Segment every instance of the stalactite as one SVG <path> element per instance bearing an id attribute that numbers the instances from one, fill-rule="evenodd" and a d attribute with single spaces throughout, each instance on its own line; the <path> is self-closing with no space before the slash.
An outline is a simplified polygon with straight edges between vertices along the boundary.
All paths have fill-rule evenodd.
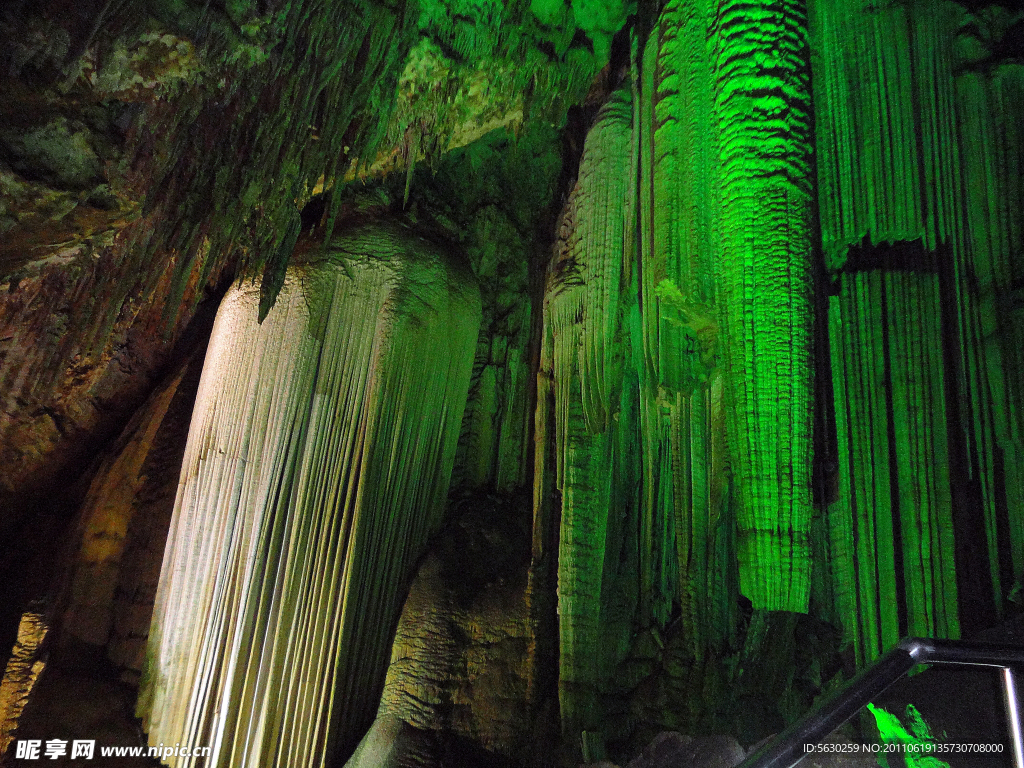
<path id="1" fill-rule="evenodd" d="M 286 267 L 298 226 L 297 200 L 306 200 L 321 179 L 328 187 L 343 174 L 352 157 L 371 158 L 383 140 L 395 99 L 395 86 L 416 32 L 416 14 L 402 2 L 392 7 L 361 0 L 323 5 L 299 1 L 282 3 L 276 14 L 256 19 L 266 32 L 265 48 L 254 48 L 254 59 L 238 58 L 239 41 L 219 28 L 207 29 L 204 58 L 209 70 L 171 105 L 159 104 L 138 134 L 138 157 L 156 177 L 146 203 L 147 208 L 167 215 L 158 216 L 156 231 L 145 230 L 133 252 L 146 259 L 157 248 L 179 253 L 173 298 L 179 298 L 195 265 L 204 278 L 237 245 L 247 243 L 238 269 L 264 275 L 263 315 L 269 309 Z M 363 30 L 358 34 L 338 35 L 338 29 Z M 329 210 L 327 226 L 330 232 L 335 211 Z M 239 12 L 255 16 L 242 2 Z"/>
<path id="2" fill-rule="evenodd" d="M 942 338 L 938 278 L 934 275 L 893 272 L 885 280 L 886 337 L 892 420 L 892 451 L 895 460 L 902 549 L 902 577 L 907 598 L 907 630 L 912 636 L 959 636 L 950 484 Z"/>
<path id="3" fill-rule="evenodd" d="M 678 560 L 680 601 L 691 653 L 699 661 L 709 652 L 721 652 L 728 644 L 735 628 L 734 612 L 738 593 L 732 574 L 734 557 L 733 523 L 728 504 L 729 489 L 725 469 L 725 428 L 722 395 L 722 377 L 720 372 L 714 375 L 708 387 L 702 387 L 689 396 L 677 395 L 669 419 L 672 465 L 670 476 L 674 511 L 674 527 Z"/>
<path id="4" fill-rule="evenodd" d="M 716 288 L 713 278 L 720 224 L 720 184 L 719 135 L 714 106 L 714 78 L 707 43 L 711 2 L 673 2 L 668 5 L 648 45 L 644 68 L 645 134 L 641 165 L 644 214 L 641 225 L 645 319 L 645 346 L 658 385 L 686 394 L 708 379 L 708 370 L 713 367 L 718 323 L 715 308 Z"/>
<path id="5" fill-rule="evenodd" d="M 620 398 L 622 374 L 619 295 L 626 233 L 623 211 L 630 158 L 632 114 L 628 92 L 618 91 L 602 111 L 587 138 L 578 179 L 562 217 L 561 230 L 545 296 L 546 357 L 550 356 L 554 389 L 556 449 L 556 485 L 563 492 L 558 561 L 558 600 L 560 643 L 560 698 L 564 729 L 595 729 L 599 723 L 596 695 L 601 681 L 602 654 L 601 649 L 603 600 L 614 588 L 606 572 L 606 548 L 618 559 L 622 544 L 621 522 L 608 518 L 623 512 L 613 497 L 621 481 L 613 472 L 617 432 L 612 416 Z"/>
<path id="6" fill-rule="evenodd" d="M 809 145 L 804 31 L 795 8 L 787 9 L 786 19 L 766 9 L 754 20 L 706 0 L 680 0 L 667 3 L 643 50 L 638 106 L 641 339 L 646 373 L 642 381 L 643 500 L 645 517 L 673 517 L 683 618 L 695 657 L 722 646 L 734 633 L 735 584 L 729 576 L 736 550 L 732 535 L 737 513 L 741 520 L 741 578 L 745 592 L 759 607 L 806 611 L 809 590 L 810 458 Z M 743 494 L 739 505 L 731 503 L 726 465 L 730 464 Z M 761 45 L 771 48 L 772 72 L 761 71 L 769 59 L 756 52 Z M 762 242 L 748 250 L 748 233 L 763 233 Z M 755 334 L 745 318 L 754 311 L 758 354 L 753 354 Z M 779 391 L 792 393 L 791 399 L 776 397 Z"/>
<path id="7" fill-rule="evenodd" d="M 156 604 L 139 713 L 146 721 L 151 743 L 203 743 L 214 747 L 209 766 L 325 765 L 337 750 L 350 749 L 373 715 L 371 696 L 382 680 L 402 584 L 444 508 L 480 319 L 480 301 L 471 275 L 435 247 L 395 226 L 379 225 L 334 237 L 326 261 L 292 267 L 274 311 L 258 324 L 259 291 L 243 284 L 227 295 L 218 317 L 194 413 Z"/>
<path id="8" fill-rule="evenodd" d="M 897 578 L 908 599 L 909 625 L 922 632 L 950 631 L 956 623 L 955 583 L 938 597 L 940 613 L 952 612 L 952 624 L 933 615 L 932 574 L 921 568 L 921 546 L 930 547 L 932 535 L 944 535 L 946 546 L 935 547 L 940 582 L 954 580 L 950 535 L 948 474 L 943 471 L 946 449 L 929 438 L 930 407 L 945 412 L 941 355 L 921 366 L 922 343 L 936 345 L 924 353 L 933 356 L 943 347 L 938 315 L 925 321 L 918 315 L 905 316 L 907 297 L 892 281 L 918 287 L 912 274 L 886 276 L 874 272 L 843 277 L 840 302 L 831 309 L 833 372 L 841 457 L 839 509 L 829 515 L 836 547 L 837 590 L 845 595 L 846 633 L 855 635 L 859 660 L 871 660 L 899 639 Z M 937 10 L 898 5 L 882 8 L 820 0 L 811 4 L 818 114 L 819 184 L 823 244 L 828 268 L 836 272 L 846 266 L 848 249 L 854 244 L 920 240 L 929 251 L 957 239 L 953 211 L 959 193 L 950 109 L 952 84 L 948 48 L 940 44 L 941 15 Z M 892 520 L 898 508 L 905 556 L 902 573 L 897 573 Z M 931 292 L 939 289 L 933 274 L 926 276 Z M 894 453 L 895 487 L 890 476 L 890 452 Z M 892 268 L 907 270 L 916 265 L 893 263 Z M 884 393 L 892 386 L 892 402 L 886 403 Z M 895 445 L 890 445 L 889 414 Z M 865 556 L 877 552 L 873 564 Z M 934 527 L 946 523 L 946 533 Z"/>
<path id="9" fill-rule="evenodd" d="M 837 444 L 840 448 L 840 464 L 837 468 L 838 486 L 838 500 L 829 507 L 827 524 L 831 558 L 828 564 L 836 601 L 836 610 L 841 619 L 844 641 L 851 644 L 858 660 L 864 660 L 865 644 L 872 649 L 878 646 L 877 637 L 878 621 L 870 620 L 862 624 L 849 621 L 862 610 L 859 590 L 861 577 L 857 567 L 857 527 L 851 504 L 853 497 L 852 485 L 856 476 L 853 461 L 853 426 L 847 405 L 852 397 L 847 391 L 848 374 L 847 361 L 852 355 L 845 354 L 850 331 L 844 328 L 839 297 L 831 297 L 829 309 L 829 337 L 832 354 L 832 369 L 836 420 Z M 878 611 L 872 611 L 869 616 L 876 616 Z M 871 598 L 873 593 L 869 591 L 866 597 Z"/>
<path id="10" fill-rule="evenodd" d="M 843 624 L 854 637 L 860 660 L 871 659 L 899 639 L 892 526 L 886 405 L 881 395 L 884 391 L 884 352 L 881 342 L 881 292 L 878 273 L 855 275 L 840 301 L 834 301 L 830 315 L 837 426 L 840 449 L 840 513 L 833 515 L 833 547 L 838 559 L 833 564 L 841 593 L 847 595 L 845 609 L 852 612 Z"/>
<path id="11" fill-rule="evenodd" d="M 830 515 L 835 576 L 845 626 L 862 662 L 875 658 L 900 639 L 899 594 L 905 594 L 906 630 L 916 635 L 955 637 L 959 634 L 953 540 L 943 362 L 941 353 L 938 279 L 934 273 L 885 272 L 879 269 L 843 275 L 839 296 L 829 309 L 840 456 L 840 498 Z"/>
<path id="12" fill-rule="evenodd" d="M 810 482 L 812 391 L 810 268 L 810 98 L 806 57 L 806 19 L 799 3 L 722 3 L 716 23 L 716 110 L 719 123 L 722 196 L 721 256 L 718 272 L 731 449 L 740 497 L 738 516 L 741 589 L 760 610 L 807 611 L 810 585 Z"/>
<path id="13" fill-rule="evenodd" d="M 639 155 L 639 292 L 643 303 L 634 345 L 645 353 L 636 366 L 641 373 L 641 428 L 643 478 L 642 519 L 666 520 L 672 523 L 681 614 L 691 654 L 699 659 L 721 633 L 709 623 L 710 607 L 718 600 L 735 601 L 735 594 L 723 595 L 710 586 L 719 563 L 714 560 L 714 536 L 708 522 L 720 516 L 721 506 L 708 496 L 706 479 L 711 469 L 711 436 L 701 406 L 708 396 L 708 380 L 714 374 L 717 331 L 712 274 L 717 206 L 717 136 L 714 123 L 711 68 L 706 47 L 708 3 L 673 2 L 665 8 L 644 49 L 637 115 Z M 643 615 L 658 616 L 649 599 Z M 644 595 L 652 593 L 651 584 L 645 584 Z"/>
<path id="14" fill-rule="evenodd" d="M 881 6 L 866 1 L 814 0 L 809 5 L 814 54 L 819 184 L 823 245 L 829 269 L 840 269 L 849 248 L 867 238 L 873 243 L 924 240 L 928 251 L 951 237 L 958 190 L 955 185 L 956 144 L 952 120 L 952 86 L 948 40 L 944 46 L 941 38 L 948 37 L 950 16 L 941 0 L 917 4 L 892 4 Z"/>
<path id="15" fill-rule="evenodd" d="M 644 55 L 644 102 L 641 106 L 641 246 L 645 349 L 658 385 L 687 396 L 706 381 L 718 358 L 723 365 L 732 463 L 741 498 L 738 509 L 742 590 L 759 609 L 806 611 L 810 572 L 810 482 L 811 414 L 809 97 L 806 66 L 806 31 L 800 7 L 679 1 L 668 4 Z"/>
<path id="16" fill-rule="evenodd" d="M 1013 64 L 989 67 L 983 54 L 971 58 L 971 37 L 956 39 L 967 12 L 944 1 L 884 5 L 816 0 L 810 4 L 819 156 L 819 195 L 826 262 L 833 274 L 848 268 L 847 255 L 853 246 L 920 242 L 934 268 L 917 263 L 916 248 L 904 248 L 888 269 L 939 272 L 936 285 L 908 281 L 883 289 L 888 300 L 911 313 L 906 319 L 895 308 L 887 330 L 894 397 L 901 398 L 893 413 L 893 430 L 910 452 L 896 452 L 905 478 L 907 463 L 920 461 L 921 482 L 909 479 L 897 489 L 905 550 L 918 552 L 913 533 L 943 523 L 951 482 L 975 482 L 982 512 L 993 606 L 1000 613 L 1005 590 L 999 550 L 1012 547 L 1015 575 L 1021 574 L 1024 552 L 1015 542 L 1023 529 L 1019 469 L 1007 457 L 1019 455 L 1022 383 L 1014 362 L 1022 348 L 1013 318 L 1014 282 L 1021 274 L 1012 255 L 1021 249 L 1021 66 Z M 951 542 L 947 534 L 941 541 L 920 541 L 931 554 L 934 574 L 915 565 L 921 556 L 908 554 L 904 576 L 911 626 L 926 614 L 934 632 L 957 632 Z M 950 443 L 963 446 L 968 478 L 950 478 L 943 448 L 930 460 L 914 455 L 914 446 L 944 446 L 946 391 L 956 394 Z M 877 485 L 886 481 L 882 469 L 857 461 L 856 454 L 875 449 L 858 441 L 880 439 L 879 435 L 850 432 L 845 465 L 878 474 Z M 1010 541 L 1000 541 L 1000 515 L 1009 514 Z M 846 387 L 848 409 L 859 401 L 856 387 Z M 853 328 L 852 306 L 844 305 L 843 327 Z M 934 313 L 935 326 L 913 315 L 916 310 Z M 933 597 L 943 605 L 933 615 L 925 605 Z M 927 382 L 913 378 L 914 369 L 930 371 Z M 952 378 L 942 374 L 942 348 Z M 923 503 L 918 519 L 909 507 Z M 923 333 L 931 346 L 918 348 Z"/>
<path id="17" fill-rule="evenodd" d="M 1004 64 L 991 71 L 966 71 L 955 80 L 963 164 L 969 259 L 958 262 L 958 271 L 974 290 L 964 297 L 969 301 L 959 326 L 961 365 L 968 388 L 961 398 L 974 416 L 973 433 L 986 512 L 986 532 L 989 542 L 990 569 L 998 574 L 998 538 L 994 510 L 1000 490 L 1005 494 L 1011 529 L 1009 535 L 1015 579 L 1024 575 L 1024 475 L 1020 470 L 1021 449 L 1024 445 L 1024 354 L 1024 325 L 1019 318 L 1024 271 L 1018 255 L 1024 250 L 1024 222 L 1020 213 L 1024 204 L 1024 131 L 1021 127 L 1020 105 L 1024 102 L 1024 65 Z M 993 453 L 1002 451 L 1003 487 L 999 489 Z"/>
<path id="18" fill-rule="evenodd" d="M 568 418 L 560 427 L 564 430 L 565 452 L 562 482 L 562 511 L 559 540 L 558 603 L 560 638 L 560 698 L 564 729 L 596 729 L 600 718 L 596 697 L 601 681 L 601 623 L 602 591 L 606 552 L 608 548 L 608 518 L 611 511 L 613 485 L 612 466 L 612 443 L 607 432 L 592 436 L 586 429 L 580 387 L 562 388 L 571 400 L 563 412 Z"/>

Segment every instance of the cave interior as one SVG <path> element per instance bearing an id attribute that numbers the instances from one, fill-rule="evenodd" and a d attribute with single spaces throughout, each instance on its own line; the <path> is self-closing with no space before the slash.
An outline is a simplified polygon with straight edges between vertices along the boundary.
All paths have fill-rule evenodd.
<path id="1" fill-rule="evenodd" d="M 1024 643 L 1024 14 L 1014 2 L 890 0 L 13 0 L 0 9 L 0 645 L 7 661 L 0 693 L 0 764 L 30 739 L 187 747 L 159 755 L 166 766 L 541 767 L 631 761 L 666 732 L 718 740 L 722 765 L 799 717 L 906 636 Z M 975 715 L 998 695 L 972 678 L 918 676 L 912 720 L 918 740 L 959 733 L 949 697 Z M 904 731 L 901 692 L 852 725 L 844 739 Z M 957 736 L 999 742 L 999 729 Z M 140 756 L 117 765 L 158 765 Z"/>

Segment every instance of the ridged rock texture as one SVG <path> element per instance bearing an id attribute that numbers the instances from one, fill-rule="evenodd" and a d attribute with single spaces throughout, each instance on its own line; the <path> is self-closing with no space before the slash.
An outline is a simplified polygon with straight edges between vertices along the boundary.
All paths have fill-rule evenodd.
<path id="1" fill-rule="evenodd" d="M 409 591 L 396 629 L 386 681 L 377 718 L 348 763 L 346 768 L 426 768 L 433 765 L 530 765 L 544 749 L 537 740 L 532 707 L 537 693 L 528 658 L 537 650 L 524 596 L 529 558 L 529 498 L 525 495 L 498 497 L 483 493 L 466 494 L 453 501 L 447 522 L 424 557 Z"/>
<path id="2" fill-rule="evenodd" d="M 600 719 L 596 698 L 600 681 L 608 677 L 608 655 L 617 662 L 623 639 L 628 643 L 629 618 L 610 616 L 618 573 L 628 580 L 631 570 L 621 556 L 623 522 L 633 508 L 625 474 L 615 472 L 629 451 L 621 442 L 635 427 L 630 420 L 623 421 L 621 434 L 612 418 L 620 391 L 628 399 L 622 385 L 622 346 L 619 298 L 625 240 L 629 233 L 622 204 L 630 185 L 631 103 L 628 92 L 618 91 L 602 111 L 587 138 L 578 179 L 562 217 L 560 235 L 545 298 L 545 333 L 541 364 L 554 383 L 555 484 L 562 496 L 558 554 L 559 686 L 563 726 L 596 728 Z"/>
<path id="3" fill-rule="evenodd" d="M 562 495 L 559 559 L 560 697 L 565 731 L 596 729 L 603 716 L 597 697 L 629 650 L 632 629 L 666 625 L 675 603 L 681 606 L 692 653 L 698 658 L 735 634 L 737 586 L 759 612 L 808 610 L 811 579 L 812 318 L 810 253 L 811 207 L 809 89 L 805 18 L 798 4 L 670 2 L 634 64 L 643 72 L 633 99 L 625 88 L 611 98 L 588 135 L 577 184 L 565 209 L 547 289 L 542 377 L 551 376 L 554 403 L 555 483 Z"/>
<path id="4" fill-rule="evenodd" d="M 578 182 L 565 208 L 545 300 L 545 335 L 539 391 L 554 407 L 538 414 L 538 435 L 554 427 L 554 484 L 560 491 L 559 612 L 563 727 L 585 731 L 601 718 L 599 701 L 626 649 L 606 638 L 631 610 L 635 629 L 663 626 L 677 603 L 692 660 L 736 646 L 738 594 L 754 607 L 736 680 L 757 679 L 758 643 L 777 644 L 776 627 L 794 627 L 780 612 L 808 612 L 839 621 L 863 664 L 907 634 L 959 637 L 964 610 L 975 624 L 999 618 L 1009 585 L 1021 575 L 1020 358 L 1020 125 L 1021 67 L 989 59 L 1013 18 L 998 9 L 971 16 L 949 4 L 810 3 L 760 4 L 681 0 L 667 3 L 642 48 L 633 48 L 633 110 L 622 94 L 607 105 L 588 136 Z M 814 387 L 826 396 L 819 430 L 836 429 L 835 487 L 818 494 L 826 509 L 811 511 Z M 816 139 L 824 272 L 814 300 L 812 140 Z M 609 579 L 627 561 L 639 569 L 623 615 L 612 610 Z M 811 136 L 811 66 L 814 70 L 817 137 Z M 815 356 L 832 367 L 815 374 Z M 822 321 L 815 350 L 814 314 Z"/>
<path id="5" fill-rule="evenodd" d="M 812 389 L 810 230 L 810 143 L 806 27 L 800 4 L 673 2 L 666 7 L 644 53 L 640 118 L 641 266 L 646 351 L 663 399 L 687 398 L 670 418 L 678 433 L 692 394 L 703 400 L 715 375 L 722 375 L 728 455 L 735 487 L 740 588 L 758 610 L 807 611 L 810 588 L 810 481 Z M 715 457 L 709 441 L 698 435 L 675 461 L 690 464 L 692 446 L 700 475 L 714 472 Z M 677 509 L 689 518 L 682 498 Z"/>
<path id="6" fill-rule="evenodd" d="M 715 30 L 715 111 L 718 122 L 721 190 L 720 257 L 718 283 L 728 428 L 734 474 L 740 488 L 737 518 L 741 590 L 759 610 L 807 611 L 810 591 L 810 569 L 812 377 L 810 246 L 810 95 L 805 4 L 791 0 L 784 2 L 720 2 Z"/>
<path id="7" fill-rule="evenodd" d="M 154 743 L 214 746 L 214 766 L 315 765 L 347 757 L 380 713 L 360 758 L 443 762 L 458 738 L 474 739 L 497 759 L 526 758 L 509 745 L 530 740 L 562 763 L 622 757 L 660 731 L 731 732 L 747 744 L 783 727 L 849 670 L 847 650 L 863 666 L 907 633 L 956 638 L 1020 612 L 1024 567 L 1024 110 L 1023 17 L 1002 6 L 929 0 L 675 0 L 597 3 L 590 0 L 178 2 L 87 3 L 70 30 L 56 20 L 65 0 L 15 3 L 0 24 L 0 91 L 0 215 L 0 540 L 0 579 L 14 595 L 0 604 L 0 636 L 10 649 L 30 595 L 53 611 L 53 648 L 100 645 L 127 682 L 147 658 L 140 705 Z M 533 476 L 534 522 L 526 585 L 442 575 L 428 558 L 393 637 L 405 588 L 447 503 L 525 491 Z M 195 305 L 245 272 L 222 308 L 189 438 L 150 635 L 145 629 L 175 482 L 189 381 L 167 402 L 111 440 L 202 331 Z M 60 570 L 69 576 L 63 595 L 40 585 Z M 62 687 L 49 662 L 37 692 Z M 501 706 L 499 676 L 524 708 Z M 465 266 L 448 257 L 440 242 L 458 242 Z M 20 705 L 22 674 L 8 698 Z"/>
<path id="8" fill-rule="evenodd" d="M 258 323 L 259 290 L 240 284 L 225 297 L 215 326 L 194 413 L 158 591 L 139 706 L 152 743 L 204 743 L 214 748 L 204 764 L 220 766 L 325 765 L 339 749 L 351 749 L 374 712 L 366 705 L 382 682 L 391 630 L 400 606 L 400 588 L 443 512 L 480 321 L 480 300 L 472 275 L 440 247 L 396 225 L 381 224 L 334 236 L 323 259 L 291 267 L 278 301 L 262 324 Z"/>
<path id="9" fill-rule="evenodd" d="M 961 7 L 941 1 L 887 5 L 816 0 L 811 5 L 817 113 L 819 198 L 825 263 L 837 289 L 829 313 L 840 488 L 828 518 L 839 613 L 861 661 L 873 659 L 904 634 L 958 637 L 964 605 L 971 624 L 992 623 L 1002 614 L 1004 598 L 1024 568 L 1021 545 L 1024 499 L 1021 495 L 1022 396 L 1021 247 L 1021 105 L 1024 66 L 998 61 L 999 39 L 1013 20 L 1008 11 L 994 7 L 969 16 Z M 965 556 L 971 541 L 982 541 L 980 559 Z M 970 589 L 958 602 L 958 584 Z"/>

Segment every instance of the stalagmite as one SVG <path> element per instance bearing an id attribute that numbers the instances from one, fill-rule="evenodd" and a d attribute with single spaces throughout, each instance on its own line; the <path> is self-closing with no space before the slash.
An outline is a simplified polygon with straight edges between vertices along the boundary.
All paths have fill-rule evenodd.
<path id="1" fill-rule="evenodd" d="M 319 766 L 352 747 L 374 715 L 404 581 L 443 512 L 480 322 L 480 300 L 473 276 L 438 246 L 391 224 L 368 226 L 334 236 L 323 259 L 292 265 L 277 303 L 261 325 L 257 321 L 259 289 L 246 285 L 235 286 L 222 303 L 207 358 L 188 442 L 153 619 L 147 663 L 138 710 L 148 729 L 150 743 L 208 745 L 214 750 L 203 766 Z M 172 766 L 198 765 L 194 759 L 170 758 Z"/>

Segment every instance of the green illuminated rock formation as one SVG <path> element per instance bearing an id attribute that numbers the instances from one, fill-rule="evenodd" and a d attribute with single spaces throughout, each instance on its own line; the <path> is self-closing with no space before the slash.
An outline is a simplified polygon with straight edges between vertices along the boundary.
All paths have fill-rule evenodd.
<path id="1" fill-rule="evenodd" d="M 626 237 L 629 231 L 622 206 L 630 182 L 631 102 L 620 90 L 604 108 L 586 142 L 578 180 L 565 209 L 545 297 L 545 334 L 541 365 L 554 382 L 555 485 L 561 493 L 561 521 L 558 539 L 559 687 L 563 724 L 596 729 L 600 717 L 595 704 L 600 681 L 607 675 L 601 660 L 609 652 L 607 635 L 615 630 L 605 613 L 613 587 L 610 579 L 619 568 L 621 538 L 619 518 L 626 516 L 631 503 L 623 497 L 626 490 L 614 468 L 623 461 L 618 428 L 612 413 L 627 396 L 623 386 L 619 296 Z M 620 424 L 625 434 L 636 427 L 628 422 Z"/>
<path id="2" fill-rule="evenodd" d="M 1024 14 L 943 0 L 325 0 L 89 2 L 69 21 L 57 0 L 15 3 L 0 21 L 0 531 L 6 541 L 35 529 L 36 508 L 72 540 L 37 543 L 37 556 L 0 554 L 0 580 L 17 585 L 0 621 L 11 643 L 30 595 L 51 606 L 55 643 L 80 642 L 134 680 L 128 650 L 149 646 L 139 708 L 153 742 L 214 745 L 216 766 L 458 764 L 448 751 L 563 767 L 606 757 L 623 763 L 659 730 L 732 733 L 751 744 L 804 712 L 814 698 L 909 634 L 958 638 L 1020 614 L 1024 577 L 1024 187 Z M 187 448 L 166 435 L 160 417 L 129 416 L 184 355 L 199 302 L 218 303 L 231 283 L 213 338 Z M 163 452 L 186 451 L 150 637 L 138 634 L 160 567 L 136 564 L 157 526 L 146 511 L 148 449 L 124 453 L 135 429 Z M 463 540 L 459 525 L 492 504 L 517 524 Z M 173 422 L 194 385 L 176 382 Z M 133 621 L 123 627 L 117 605 L 132 605 Z"/>
<path id="3" fill-rule="evenodd" d="M 906 709 L 906 726 L 901 722 L 900 718 L 884 709 L 869 703 L 866 707 L 873 717 L 883 744 L 893 749 L 894 753 L 903 755 L 903 761 L 908 768 L 948 768 L 949 764 L 932 754 L 935 748 L 936 738 L 931 732 L 918 710 L 911 704 Z M 887 753 L 878 756 L 878 764 L 886 768 L 890 765 Z"/>
<path id="4" fill-rule="evenodd" d="M 628 651 L 628 642 L 614 642 L 617 620 L 638 627 L 663 626 L 677 603 L 695 656 L 725 643 L 737 594 L 728 574 L 729 560 L 739 560 L 739 589 L 758 611 L 807 611 L 810 592 L 811 357 L 809 117 L 805 27 L 796 8 L 744 10 L 680 2 L 667 5 L 645 48 L 636 105 L 623 89 L 613 95 L 588 135 L 577 182 L 564 211 L 545 301 L 545 350 L 541 371 L 553 381 L 556 486 L 561 492 L 559 567 L 560 694 L 564 729 L 597 730 L 601 719 L 597 696 Z M 638 571 L 632 583 L 614 581 L 615 572 L 633 556 Z"/>
<path id="5" fill-rule="evenodd" d="M 1021 201 L 1019 123 L 1002 112 L 1009 99 L 1020 98 L 1020 63 L 994 63 L 991 58 L 1011 20 L 1006 11 L 992 8 L 973 17 L 951 3 L 875 5 L 821 1 L 810 3 L 817 112 L 819 201 L 825 264 L 839 287 L 829 311 L 839 457 L 840 499 L 829 515 L 842 620 L 861 660 L 876 657 L 903 633 L 956 637 L 959 633 L 957 552 L 979 538 L 988 558 L 958 578 L 986 586 L 968 602 L 987 605 L 992 617 L 1002 614 L 1007 577 L 1018 579 L 1021 571 L 1020 419 L 1020 376 L 1007 374 L 1020 350 L 1019 322 L 1014 319 L 1014 280 L 1019 280 L 1020 227 L 1009 208 Z M 999 553 L 1012 553 L 1010 570 Z"/>
<path id="6" fill-rule="evenodd" d="M 810 576 L 810 466 L 812 410 L 812 383 L 810 268 L 810 97 L 807 66 L 807 31 L 801 3 L 740 3 L 719 5 L 714 70 L 718 85 L 715 96 L 721 168 L 719 299 L 726 385 L 727 419 L 734 473 L 739 486 L 738 536 L 741 588 L 757 609 L 803 611 L 808 608 Z"/>
<path id="7" fill-rule="evenodd" d="M 688 396 L 712 364 L 722 365 L 729 452 L 739 496 L 737 513 L 741 589 L 758 609 L 805 611 L 810 583 L 811 316 L 810 271 L 810 149 L 806 30 L 799 7 L 737 6 L 679 2 L 668 5 L 648 44 L 644 59 L 644 105 L 641 109 L 641 254 L 647 354 L 661 388 Z"/>

